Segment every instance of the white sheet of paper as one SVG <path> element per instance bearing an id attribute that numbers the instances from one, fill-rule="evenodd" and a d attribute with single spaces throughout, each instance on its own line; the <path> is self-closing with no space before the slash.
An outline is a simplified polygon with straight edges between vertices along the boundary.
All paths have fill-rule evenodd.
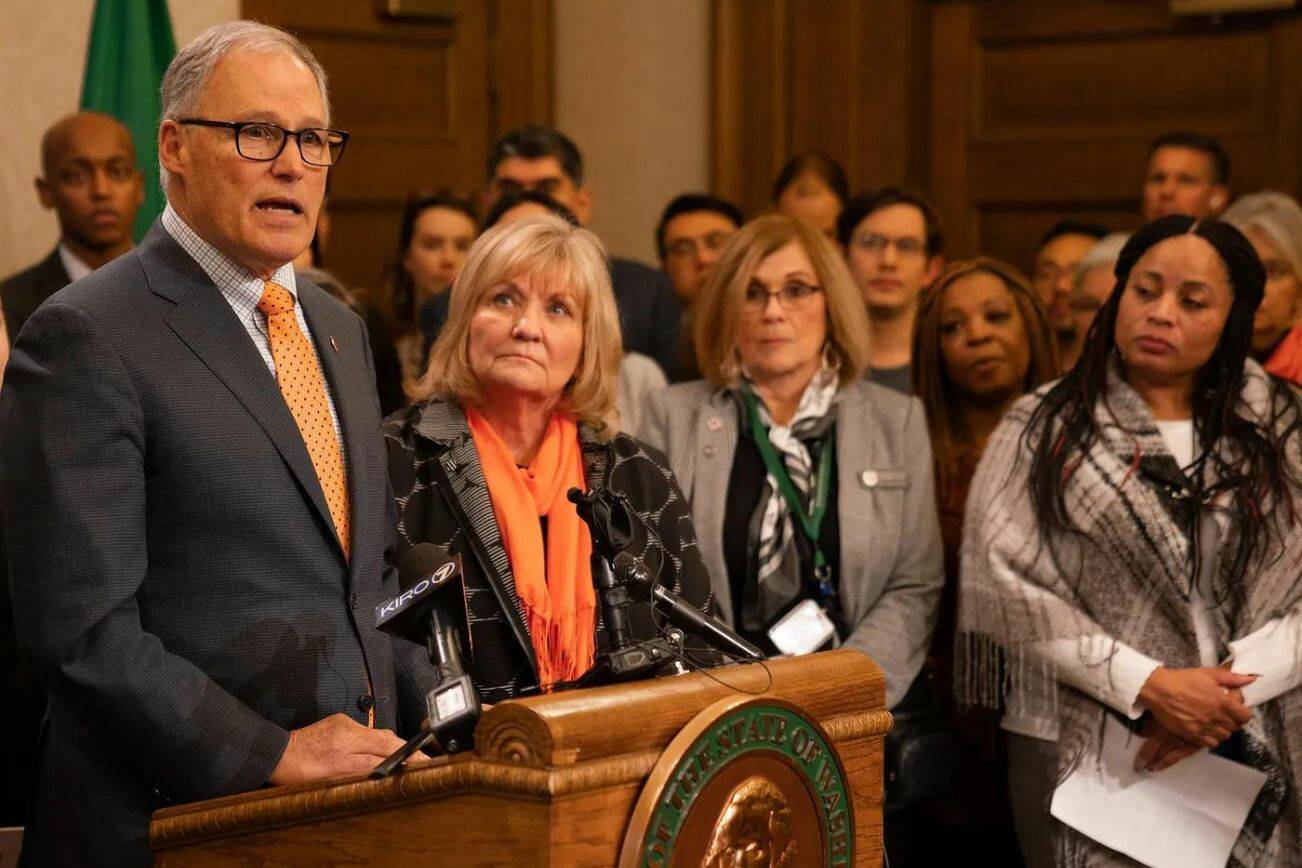
<path id="1" fill-rule="evenodd" d="M 1132 763 L 1143 741 L 1109 716 L 1100 764 L 1087 760 L 1056 789 L 1050 807 L 1051 815 L 1096 841 L 1154 868 L 1224 868 L 1252 805 L 1265 781 L 1265 773 L 1202 751 L 1161 772 L 1135 772 Z"/>

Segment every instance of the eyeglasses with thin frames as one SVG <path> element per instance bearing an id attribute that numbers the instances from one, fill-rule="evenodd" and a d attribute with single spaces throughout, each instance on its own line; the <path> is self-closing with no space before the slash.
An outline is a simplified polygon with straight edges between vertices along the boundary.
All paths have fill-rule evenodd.
<path id="1" fill-rule="evenodd" d="M 743 297 L 743 311 L 752 315 L 759 315 L 768 309 L 770 299 L 777 299 L 781 307 L 788 312 L 801 309 L 807 306 L 822 289 L 820 287 L 796 281 L 785 284 L 776 290 L 771 290 L 757 283 L 748 286 Z"/>
<path id="2" fill-rule="evenodd" d="M 279 157 L 290 137 L 295 139 L 302 160 L 310 166 L 329 167 L 339 164 L 350 134 L 346 131 L 323 128 L 307 128 L 299 130 L 289 130 L 271 122 L 242 122 L 220 121 L 198 118 L 183 118 L 176 122 L 180 124 L 233 130 L 237 154 L 252 161 L 267 162 Z"/>
<path id="3" fill-rule="evenodd" d="M 919 256 L 924 252 L 925 246 L 923 241 L 913 237 L 890 238 L 876 233 L 865 233 L 854 237 L 853 244 L 859 249 L 879 255 L 884 254 L 888 247 L 894 246 L 898 256 L 905 257 Z"/>
<path id="4" fill-rule="evenodd" d="M 699 255 L 703 252 L 719 252 L 734 233 L 717 231 L 698 238 L 680 238 L 668 244 L 665 249 L 668 258 L 681 259 Z"/>

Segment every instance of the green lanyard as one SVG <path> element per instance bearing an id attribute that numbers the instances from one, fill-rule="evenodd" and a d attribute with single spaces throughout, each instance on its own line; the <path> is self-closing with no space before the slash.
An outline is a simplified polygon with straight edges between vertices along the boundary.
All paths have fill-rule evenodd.
<path id="1" fill-rule="evenodd" d="M 812 508 L 807 511 L 784 464 L 771 444 L 760 414 L 756 398 L 750 391 L 743 389 L 741 394 L 746 405 L 752 434 L 768 472 L 777 482 L 780 491 L 813 549 L 814 574 L 823 597 L 831 597 L 834 592 L 830 580 L 830 570 L 819 542 L 822 522 L 827 510 L 833 465 L 834 446 L 829 440 L 820 450 Z"/>

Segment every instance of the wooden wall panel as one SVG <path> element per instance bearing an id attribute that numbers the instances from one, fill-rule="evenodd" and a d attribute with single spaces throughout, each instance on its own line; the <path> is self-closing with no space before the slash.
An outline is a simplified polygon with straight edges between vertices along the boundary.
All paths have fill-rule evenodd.
<path id="1" fill-rule="evenodd" d="M 1265 133 L 1269 117 L 1269 34 L 1262 31 L 1225 34 L 1170 34 L 1141 39 L 1054 41 L 984 45 L 977 50 L 976 134 L 980 140 L 1141 135 L 1156 126 L 1186 123 L 1195 115 L 1207 130 Z"/>
<path id="2" fill-rule="evenodd" d="M 243 0 L 243 15 L 292 30 L 314 50 L 329 75 L 335 123 L 352 134 L 345 160 L 332 172 L 330 210 L 332 225 L 325 265 L 352 287 L 376 287 L 395 242 L 406 195 L 413 190 L 446 187 L 470 196 L 482 186 L 484 161 L 491 142 L 503 129 L 528 120 L 549 120 L 551 109 L 551 0 L 501 0 L 454 3 L 456 14 L 446 19 L 392 18 L 378 12 L 378 4 L 356 0 Z"/>
<path id="3" fill-rule="evenodd" d="M 490 109 L 492 117 L 492 138 L 509 129 L 528 123 L 551 123 L 553 119 L 553 9 L 551 0 L 497 0 L 489 6 Z"/>
<path id="4" fill-rule="evenodd" d="M 768 209 L 772 183 L 781 165 L 795 153 L 816 149 L 828 152 L 845 166 L 853 189 L 866 189 L 889 183 L 919 185 L 925 178 L 926 103 L 925 94 L 926 7 L 922 0 L 821 0 L 812 3 L 789 0 L 714 0 L 713 186 L 717 193 L 738 202 L 751 215 Z"/>
<path id="5" fill-rule="evenodd" d="M 1224 143 L 1233 161 L 1232 185 L 1237 193 L 1272 187 L 1296 194 L 1302 161 L 1299 149 L 1302 35 L 1297 15 L 1245 15 L 1220 20 L 1171 18 L 1166 2 L 1149 0 L 1124 4 L 1091 0 L 954 0 L 930 3 L 931 187 L 946 223 L 951 257 L 984 252 L 1029 268 L 1037 238 L 1059 218 L 1095 220 L 1123 230 L 1139 223 L 1139 195 L 1149 141 L 1172 128 L 1212 133 Z"/>

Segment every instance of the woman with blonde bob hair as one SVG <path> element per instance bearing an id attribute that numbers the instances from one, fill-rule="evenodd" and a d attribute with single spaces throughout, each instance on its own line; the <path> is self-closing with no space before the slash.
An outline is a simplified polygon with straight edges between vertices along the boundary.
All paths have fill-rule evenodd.
<path id="1" fill-rule="evenodd" d="M 605 635 L 597 628 L 590 532 L 567 497 L 569 489 L 605 488 L 623 496 L 639 520 L 630 549 L 661 582 L 705 611 L 712 601 L 709 576 L 697 550 L 686 502 L 660 457 L 616 429 L 616 396 L 621 349 L 619 325 L 603 249 L 593 234 L 551 215 L 497 225 L 478 238 L 451 290 L 448 322 L 431 350 L 428 368 L 413 390 L 416 403 L 386 420 L 384 427 L 398 518 L 397 561 L 416 544 L 433 543 L 461 556 L 469 610 L 469 671 L 486 703 L 577 680 L 589 670 Z M 629 606 L 633 639 L 657 635 L 649 605 Z"/>
<path id="2" fill-rule="evenodd" d="M 921 403 L 862 379 L 868 362 L 867 318 L 859 291 L 833 244 L 807 224 L 783 215 L 769 215 L 748 223 L 729 241 L 698 302 L 695 341 L 703 381 L 676 385 L 651 397 L 641 433 L 649 443 L 665 450 L 671 467 L 689 497 L 703 555 L 713 575 L 722 618 L 769 653 L 804 653 L 837 644 L 868 652 L 885 673 L 888 707 L 898 703 L 919 673 L 931 633 L 941 581 L 940 543 L 933 497 L 931 457 Z"/>

